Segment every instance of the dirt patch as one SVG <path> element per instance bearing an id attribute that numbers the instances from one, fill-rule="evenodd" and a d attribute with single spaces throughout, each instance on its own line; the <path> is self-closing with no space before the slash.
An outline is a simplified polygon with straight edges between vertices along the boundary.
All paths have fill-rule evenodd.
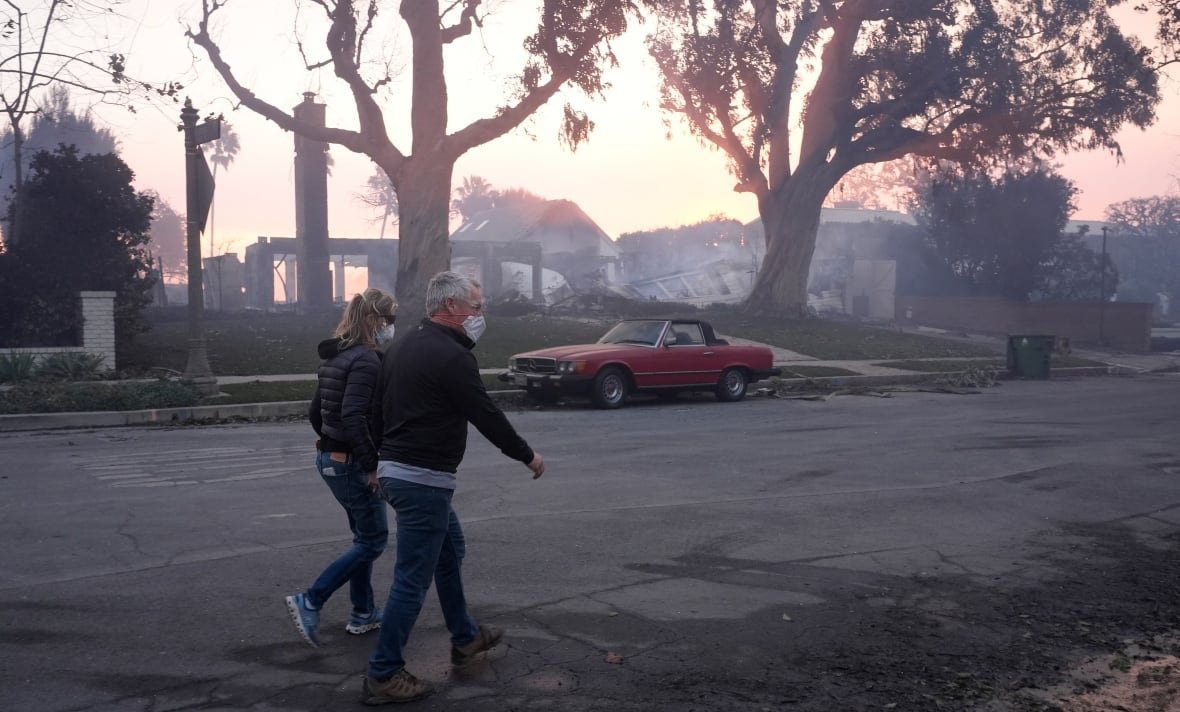
<path id="1" fill-rule="evenodd" d="M 1098 526 L 1071 526 L 1049 532 L 1031 545 L 1039 551 L 1035 568 L 1054 572 L 1048 577 L 1021 576 L 936 575 L 872 579 L 865 577 L 823 592 L 830 605 L 792 613 L 790 624 L 773 618 L 748 622 L 740 645 L 761 652 L 763 669 L 736 669 L 731 659 L 701 660 L 724 675 L 658 681 L 662 688 L 699 709 L 749 709 L 830 712 L 834 710 L 947 710 L 984 712 L 1180 712 L 1180 595 L 1180 540 L 1175 533 L 1150 537 L 1113 524 Z M 728 696 L 741 694 L 742 704 L 736 706 Z"/>
<path id="2" fill-rule="evenodd" d="M 1103 664 L 1110 668 L 1118 668 L 1128 664 L 1126 656 L 1116 654 L 1115 657 L 1105 658 L 1097 664 L 1100 669 L 1094 673 L 1094 684 L 1099 685 L 1096 691 L 1079 694 L 1069 694 L 1059 700 L 1063 709 L 1072 712 L 1180 712 L 1180 659 L 1171 654 L 1158 659 L 1129 662 L 1129 669 L 1110 675 L 1100 671 Z M 1087 678 L 1087 669 L 1083 667 L 1074 673 L 1081 679 Z"/>
<path id="3" fill-rule="evenodd" d="M 912 669 L 910 690 L 897 686 L 892 700 L 877 699 L 893 709 L 964 709 L 993 712 L 1180 712 L 1180 635 L 1176 632 L 1180 616 L 1180 564 L 1175 533 L 1152 541 L 1117 526 L 1105 527 L 1073 527 L 1063 534 L 1074 542 L 1043 557 L 1064 575 L 1043 585 L 1000 590 L 958 585 L 953 578 L 931 581 L 909 597 L 918 616 L 902 615 L 910 632 L 928 630 L 930 635 L 909 638 L 918 644 L 899 667 Z M 884 632 L 906 633 L 893 626 L 880 629 Z M 891 653 L 901 658 L 906 655 L 899 646 Z M 886 661 L 870 659 L 865 661 L 886 667 Z M 926 604 L 941 601 L 945 611 Z"/>

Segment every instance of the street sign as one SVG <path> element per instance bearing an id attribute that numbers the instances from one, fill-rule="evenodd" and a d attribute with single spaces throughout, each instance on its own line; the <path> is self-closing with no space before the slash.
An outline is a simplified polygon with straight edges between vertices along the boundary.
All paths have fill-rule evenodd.
<path id="1" fill-rule="evenodd" d="M 197 211 L 199 231 L 203 233 L 212 203 L 215 188 L 214 179 L 204 155 L 198 151 L 196 159 L 197 163 L 197 169 L 196 173 L 197 203 L 195 207 Z"/>
<path id="2" fill-rule="evenodd" d="M 203 123 L 194 127 L 193 132 L 194 142 L 198 145 L 220 139 L 220 118 L 216 119 L 208 119 Z"/>

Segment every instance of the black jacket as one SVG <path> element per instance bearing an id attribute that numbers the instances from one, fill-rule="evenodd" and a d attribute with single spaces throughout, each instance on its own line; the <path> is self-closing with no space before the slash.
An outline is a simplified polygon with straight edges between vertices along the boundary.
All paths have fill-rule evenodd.
<path id="1" fill-rule="evenodd" d="M 370 418 L 370 411 L 380 374 L 380 355 L 364 345 L 355 345 L 340 351 L 340 338 L 333 338 L 321 342 L 318 347 L 319 356 L 324 360 L 318 370 L 318 384 L 309 409 L 309 418 L 314 429 L 321 439 L 320 447 L 323 451 L 352 453 L 354 461 L 367 473 L 377 469 L 376 444 L 380 431 L 373 429 Z"/>
<path id="2" fill-rule="evenodd" d="M 487 394 L 474 356 L 471 352 L 474 342 L 455 330 L 425 319 L 392 345 L 383 358 L 380 392 L 383 427 L 380 442 L 380 459 L 446 472 L 455 473 L 465 453 L 468 421 L 506 456 L 528 464 L 535 454 Z"/>

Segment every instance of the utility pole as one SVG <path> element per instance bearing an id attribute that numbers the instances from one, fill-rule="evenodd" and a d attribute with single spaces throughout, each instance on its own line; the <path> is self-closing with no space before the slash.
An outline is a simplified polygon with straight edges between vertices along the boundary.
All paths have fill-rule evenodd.
<path id="1" fill-rule="evenodd" d="M 184 134 L 186 181 L 186 223 L 188 286 L 188 331 L 189 341 L 188 358 L 184 378 L 192 382 L 199 395 L 214 395 L 218 392 L 217 381 L 209 364 L 203 324 L 203 290 L 200 237 L 212 198 L 213 182 L 209 168 L 199 148 L 200 144 L 217 139 L 220 134 L 220 119 L 208 119 L 198 127 L 197 122 L 198 112 L 187 97 L 181 112 L 181 129 Z"/>

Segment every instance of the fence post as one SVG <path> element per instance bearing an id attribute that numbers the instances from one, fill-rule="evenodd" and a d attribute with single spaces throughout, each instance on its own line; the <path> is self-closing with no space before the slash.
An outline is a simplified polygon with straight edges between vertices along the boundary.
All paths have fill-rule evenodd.
<path id="1" fill-rule="evenodd" d="M 82 346 L 86 352 L 101 355 L 105 369 L 116 370 L 114 303 L 115 291 L 81 291 L 79 295 L 80 299 L 83 325 Z"/>

